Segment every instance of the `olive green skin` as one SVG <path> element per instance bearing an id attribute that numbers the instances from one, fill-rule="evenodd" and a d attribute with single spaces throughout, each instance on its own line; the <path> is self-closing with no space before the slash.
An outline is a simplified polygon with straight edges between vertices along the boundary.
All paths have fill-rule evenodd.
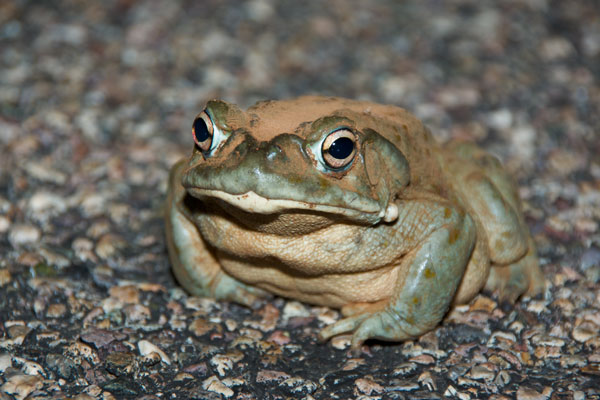
<path id="1" fill-rule="evenodd" d="M 191 157 L 176 164 L 171 171 L 166 222 L 169 252 L 176 277 L 189 292 L 252 306 L 270 293 L 319 305 L 341 308 L 344 318 L 320 331 L 321 339 L 351 332 L 354 347 L 371 338 L 394 341 L 416 337 L 436 326 L 452 304 L 467 302 L 484 287 L 513 302 L 523 294 L 538 294 L 544 283 L 514 185 L 496 159 L 471 143 L 452 143 L 442 149 L 427 130 L 411 113 L 396 107 L 343 99 L 312 96 L 283 101 L 260 102 L 246 111 L 222 101 L 209 101 L 205 110 L 218 134 L 218 146 L 203 152 L 196 146 Z M 342 168 L 330 168 L 321 155 L 325 138 L 341 128 L 353 132 L 356 152 L 350 163 Z"/>

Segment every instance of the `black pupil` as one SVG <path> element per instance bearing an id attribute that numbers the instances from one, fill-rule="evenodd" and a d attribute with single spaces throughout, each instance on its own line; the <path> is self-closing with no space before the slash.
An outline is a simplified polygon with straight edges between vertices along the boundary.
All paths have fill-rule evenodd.
<path id="1" fill-rule="evenodd" d="M 198 143 L 201 143 L 205 141 L 210 138 L 210 136 L 206 122 L 201 118 L 199 118 L 194 121 L 194 129 L 195 137 Z"/>
<path id="2" fill-rule="evenodd" d="M 351 154 L 354 149 L 354 142 L 349 138 L 345 137 L 341 137 L 333 141 L 327 152 L 333 157 L 341 160 L 347 158 Z"/>

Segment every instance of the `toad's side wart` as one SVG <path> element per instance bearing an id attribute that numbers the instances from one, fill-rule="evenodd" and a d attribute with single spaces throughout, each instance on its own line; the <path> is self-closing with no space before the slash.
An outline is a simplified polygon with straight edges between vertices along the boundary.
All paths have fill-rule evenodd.
<path id="1" fill-rule="evenodd" d="M 436 326 L 452 304 L 467 302 L 483 288 L 497 292 L 501 298 L 514 302 L 522 294 L 532 295 L 540 292 L 544 283 L 515 187 L 497 159 L 470 143 L 453 143 L 442 149 L 419 120 L 401 108 L 336 98 L 303 97 L 291 100 L 259 102 L 246 111 L 222 101 L 210 101 L 193 123 L 195 146 L 191 158 L 177 162 L 170 174 L 167 225 L 169 253 L 176 277 L 190 293 L 252 305 L 270 292 L 309 303 L 341 308 L 344 318 L 321 331 L 321 339 L 352 332 L 354 347 L 369 338 L 395 341 L 416 337 Z"/>

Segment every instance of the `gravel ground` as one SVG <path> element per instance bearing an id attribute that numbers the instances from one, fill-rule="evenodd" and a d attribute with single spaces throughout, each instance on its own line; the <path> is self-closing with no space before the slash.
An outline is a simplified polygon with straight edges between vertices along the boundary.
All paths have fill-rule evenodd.
<path id="1" fill-rule="evenodd" d="M 76 398 L 189 399 L 414 399 L 437 398 L 600 399 L 600 22 L 598 1 L 505 0 L 399 1 L 199 1 L 105 0 L 101 2 L 3 0 L 0 4 L 0 399 Z M 317 330 L 339 318 L 338 312 L 277 298 L 255 311 L 231 304 L 187 296 L 173 280 L 167 258 L 161 217 L 169 165 L 192 149 L 191 121 L 208 99 L 217 97 L 246 106 L 264 98 L 284 98 L 309 93 L 343 96 L 403 105 L 424 120 L 440 140 L 469 137 L 499 156 L 518 180 L 528 222 L 537 243 L 547 286 L 545 295 L 507 307 L 486 294 L 451 312 L 440 327 L 417 340 L 398 344 L 372 343 L 351 353 L 346 336 L 321 345 L 316 340 Z"/>

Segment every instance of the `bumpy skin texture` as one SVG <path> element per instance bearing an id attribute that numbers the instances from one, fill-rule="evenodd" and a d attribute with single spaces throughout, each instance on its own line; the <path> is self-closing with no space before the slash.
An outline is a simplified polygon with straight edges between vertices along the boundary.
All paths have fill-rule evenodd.
<path id="1" fill-rule="evenodd" d="M 191 158 L 176 163 L 170 174 L 167 223 L 169 253 L 176 277 L 190 293 L 253 306 L 270 293 L 311 303 L 340 308 L 345 318 L 321 331 L 323 341 L 338 334 L 352 333 L 354 347 L 370 338 L 398 341 L 419 336 L 437 325 L 452 304 L 467 302 L 484 287 L 510 302 L 522 295 L 539 294 L 544 282 L 514 186 L 497 159 L 470 143 L 452 143 L 442 149 L 418 120 L 404 109 L 370 103 L 312 96 L 283 101 L 260 102 L 245 111 L 222 101 L 210 101 L 205 110 L 214 128 L 211 149 L 203 151 L 196 145 Z M 324 139 L 341 128 L 352 133 L 356 153 L 345 168 L 329 168 L 322 155 Z"/>

